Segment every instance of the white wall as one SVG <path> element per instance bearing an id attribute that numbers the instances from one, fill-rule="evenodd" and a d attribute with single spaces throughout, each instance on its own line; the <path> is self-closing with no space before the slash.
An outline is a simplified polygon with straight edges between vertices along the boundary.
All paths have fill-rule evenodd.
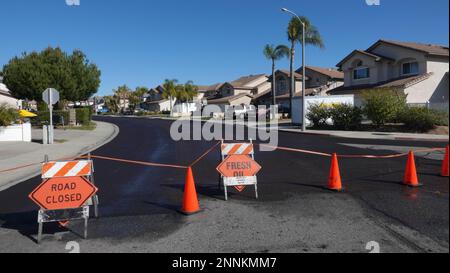
<path id="1" fill-rule="evenodd" d="M 310 105 L 317 104 L 346 104 L 354 105 L 354 95 L 341 95 L 337 96 L 311 97 L 306 97 L 306 109 L 309 109 Z M 293 101 L 294 106 L 292 116 L 292 124 L 302 124 L 302 97 L 295 97 Z M 306 122 L 308 126 L 311 121 L 307 120 Z"/>
<path id="2" fill-rule="evenodd" d="M 0 105 L 4 103 L 5 103 L 11 107 L 18 109 L 18 100 L 14 98 L 0 94 Z"/>
<path id="3" fill-rule="evenodd" d="M 423 103 L 432 102 L 439 103 L 448 102 L 448 78 L 446 74 L 449 70 L 449 62 L 430 61 L 426 63 L 428 72 L 434 73 L 427 79 L 410 87 L 405 89 L 405 93 L 408 95 L 407 102 L 410 103 Z"/>
<path id="4" fill-rule="evenodd" d="M 29 123 L 25 123 L 25 124 L 9 126 L 5 127 L 0 127 L 0 142 L 5 141 L 18 141 L 31 142 L 32 139 L 31 134 L 31 124 Z"/>

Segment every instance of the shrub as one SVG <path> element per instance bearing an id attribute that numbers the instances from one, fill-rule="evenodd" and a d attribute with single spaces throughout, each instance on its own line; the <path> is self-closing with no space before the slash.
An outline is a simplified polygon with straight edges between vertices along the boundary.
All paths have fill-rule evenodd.
<path id="1" fill-rule="evenodd" d="M 424 107 L 409 107 L 404 110 L 400 116 L 401 120 L 404 124 L 407 129 L 418 132 L 426 132 L 430 130 L 435 128 L 437 123 L 439 122 L 439 118 L 437 117 L 435 113 Z"/>
<path id="2" fill-rule="evenodd" d="M 68 111 L 64 111 L 56 110 L 58 111 L 53 111 L 53 124 L 56 125 L 67 125 L 69 122 L 69 113 Z M 49 111 L 41 111 L 37 113 L 37 117 L 31 119 L 33 125 L 36 126 L 48 125 L 49 123 L 49 119 L 50 115 Z"/>
<path id="3" fill-rule="evenodd" d="M 326 126 L 326 121 L 331 117 L 330 108 L 322 103 L 318 104 L 311 104 L 308 109 L 308 114 L 307 112 L 306 118 L 311 121 L 314 127 L 321 127 Z"/>
<path id="4" fill-rule="evenodd" d="M 86 107 L 84 108 L 77 108 L 76 111 L 76 121 L 78 124 L 85 125 L 90 123 L 91 121 L 92 114 L 92 110 L 90 107 Z"/>
<path id="5" fill-rule="evenodd" d="M 366 90 L 363 94 L 363 98 L 365 102 L 364 112 L 374 125 L 378 126 L 383 125 L 389 122 L 393 122 L 397 120 L 400 114 L 406 107 L 406 96 L 403 92 L 396 90 L 388 88 L 377 88 L 379 89 Z"/>
<path id="6" fill-rule="evenodd" d="M 436 124 L 434 125 L 441 126 L 448 126 L 449 124 L 449 114 L 446 112 L 441 111 L 437 110 L 429 109 L 430 113 L 435 116 L 436 120 Z"/>
<path id="7" fill-rule="evenodd" d="M 6 104 L 0 104 L 0 126 L 8 126 L 14 123 L 19 117 L 18 113 L 16 109 L 12 108 Z"/>
<path id="8" fill-rule="evenodd" d="M 361 108 L 348 104 L 335 104 L 330 109 L 330 114 L 333 121 L 334 127 L 341 130 L 352 130 L 357 129 L 361 125 L 363 112 Z"/>

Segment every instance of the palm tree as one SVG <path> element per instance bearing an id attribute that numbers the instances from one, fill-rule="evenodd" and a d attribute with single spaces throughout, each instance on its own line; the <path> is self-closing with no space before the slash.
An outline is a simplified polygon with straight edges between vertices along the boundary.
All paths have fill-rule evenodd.
<path id="1" fill-rule="evenodd" d="M 120 111 L 122 111 L 123 112 L 127 106 L 127 99 L 129 105 L 129 100 L 131 92 L 130 88 L 126 85 L 122 85 L 124 86 L 119 86 L 118 89 L 114 89 L 113 91 L 114 93 L 114 97 L 117 101 L 118 106 Z"/>
<path id="2" fill-rule="evenodd" d="M 173 98 L 176 98 L 179 88 L 177 87 L 178 83 L 178 80 L 174 79 L 171 80 L 167 79 L 166 79 L 163 85 L 164 90 L 162 95 L 164 99 L 169 99 L 170 107 L 170 113 L 171 117 L 173 113 Z"/>
<path id="3" fill-rule="evenodd" d="M 288 40 L 291 42 L 290 65 L 291 86 L 290 95 L 290 116 L 292 117 L 293 102 L 293 98 L 295 91 L 295 78 L 294 71 L 295 47 L 296 43 L 302 43 L 303 35 L 302 24 L 305 24 L 305 46 L 309 44 L 310 45 L 317 46 L 324 49 L 324 44 L 322 39 L 320 33 L 316 27 L 312 25 L 310 21 L 307 17 L 301 16 L 300 19 L 294 16 L 289 23 L 287 32 L 288 36 Z"/>
<path id="4" fill-rule="evenodd" d="M 177 93 L 176 98 L 181 102 L 186 102 L 190 101 L 197 95 L 198 91 L 198 87 L 194 85 L 193 81 L 188 81 L 183 85 L 179 85 L 177 89 Z"/>
<path id="5" fill-rule="evenodd" d="M 118 106 L 117 100 L 115 96 L 105 96 L 104 98 L 105 106 L 108 108 L 109 112 L 116 114 L 117 113 L 119 109 L 119 104 Z"/>
<path id="6" fill-rule="evenodd" d="M 277 105 L 276 104 L 276 86 L 275 71 L 276 67 L 275 65 L 276 61 L 281 59 L 282 58 L 289 56 L 289 49 L 287 46 L 283 45 L 279 45 L 276 47 L 272 45 L 267 44 L 264 49 L 263 52 L 266 58 L 272 61 L 272 88 L 273 106 Z"/>
<path id="7" fill-rule="evenodd" d="M 138 107 L 143 100 L 143 96 L 147 93 L 149 89 L 146 87 L 137 87 L 134 92 L 131 92 L 129 98 L 130 105 L 130 109 L 133 111 Z"/>

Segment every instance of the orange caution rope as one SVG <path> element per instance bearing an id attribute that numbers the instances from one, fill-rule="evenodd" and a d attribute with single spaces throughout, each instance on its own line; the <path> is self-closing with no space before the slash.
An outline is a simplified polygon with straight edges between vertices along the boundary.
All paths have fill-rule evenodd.
<path id="1" fill-rule="evenodd" d="M 338 157 L 343 158 L 359 158 L 380 159 L 397 158 L 401 157 L 408 156 L 409 152 L 407 153 L 403 153 L 388 155 L 338 155 Z M 262 144 L 258 144 L 261 146 L 271 148 L 273 149 L 287 151 L 296 152 L 321 156 L 332 157 L 332 154 L 325 153 L 307 150 L 291 148 L 283 147 L 278 147 Z M 443 148 L 430 148 L 428 149 L 419 149 L 414 151 L 414 153 L 421 153 L 441 151 L 445 151 L 445 149 Z"/>
<path id="2" fill-rule="evenodd" d="M 198 158 L 189 166 L 192 167 L 198 163 L 199 162 L 212 151 L 220 144 L 221 144 L 221 141 L 219 141 Z"/>
<path id="3" fill-rule="evenodd" d="M 175 168 L 182 169 L 186 169 L 189 167 L 185 166 L 175 165 L 168 164 L 164 164 L 148 162 L 139 161 L 129 160 L 124 159 L 116 158 L 101 156 L 92 155 L 89 157 L 102 160 L 106 160 L 119 162 L 126 163 L 142 165 L 146 166 L 159 167 Z"/>
<path id="4" fill-rule="evenodd" d="M 273 149 L 287 151 L 303 153 L 308 154 L 317 155 L 321 156 L 332 157 L 332 155 L 330 154 L 318 152 L 306 150 L 298 149 L 283 147 L 277 147 L 269 145 L 262 144 L 258 144 L 261 146 L 259 147 L 265 147 Z"/>

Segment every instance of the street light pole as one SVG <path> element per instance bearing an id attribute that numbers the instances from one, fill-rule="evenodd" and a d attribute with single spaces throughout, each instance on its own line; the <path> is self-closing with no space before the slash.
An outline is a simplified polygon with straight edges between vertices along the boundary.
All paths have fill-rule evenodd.
<path id="1" fill-rule="evenodd" d="M 301 18 L 295 13 L 285 8 L 282 8 L 281 10 L 290 14 L 294 16 L 301 22 L 302 26 L 302 132 L 306 131 L 306 79 L 305 81 L 306 75 L 305 58 L 306 54 L 305 50 L 306 42 L 305 44 L 306 28 L 305 24 Z M 296 77 L 293 75 L 291 75 L 292 78 Z M 291 113 L 292 111 L 294 109 L 291 109 Z M 295 91 L 294 89 L 294 93 L 295 95 Z"/>

